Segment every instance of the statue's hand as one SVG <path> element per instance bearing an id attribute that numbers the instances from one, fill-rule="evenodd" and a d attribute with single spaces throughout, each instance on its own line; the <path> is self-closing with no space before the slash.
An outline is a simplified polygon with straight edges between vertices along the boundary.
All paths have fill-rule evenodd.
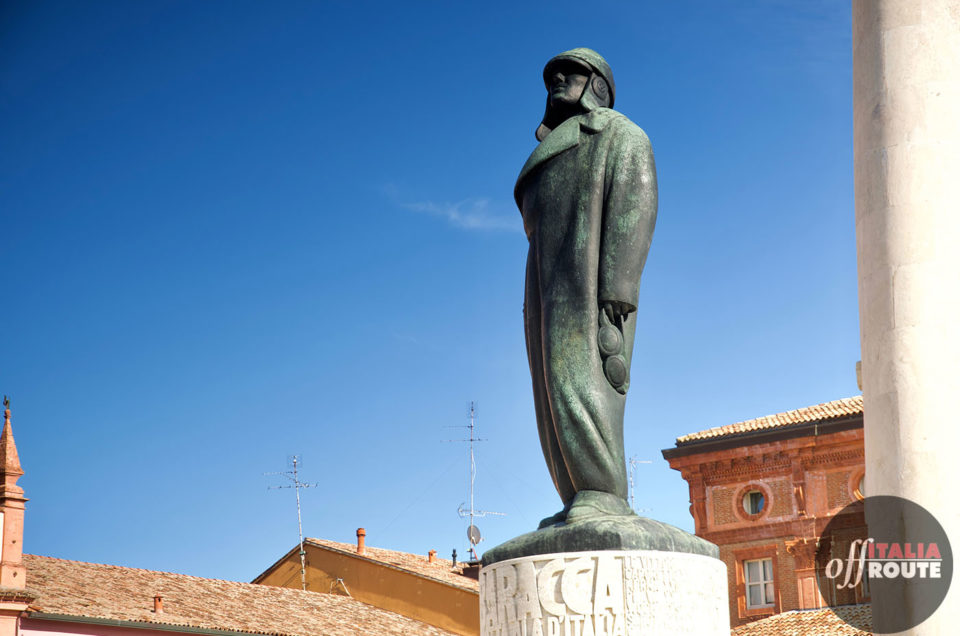
<path id="1" fill-rule="evenodd" d="M 612 324 L 621 325 L 624 317 L 634 310 L 634 307 L 628 303 L 617 301 L 602 301 L 602 307 L 605 314 Z"/>
<path id="2" fill-rule="evenodd" d="M 617 301 L 601 301 L 602 310 L 599 316 L 599 326 L 597 334 L 597 342 L 604 374 L 611 387 L 621 394 L 626 394 L 629 378 L 629 369 L 624 354 L 624 318 L 629 312 L 634 310 L 634 306 Z"/>

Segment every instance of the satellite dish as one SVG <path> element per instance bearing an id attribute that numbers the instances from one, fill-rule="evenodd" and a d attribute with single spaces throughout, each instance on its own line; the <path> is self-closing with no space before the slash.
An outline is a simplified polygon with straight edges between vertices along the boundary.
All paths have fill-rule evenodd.
<path id="1" fill-rule="evenodd" d="M 469 542 L 474 546 L 482 541 L 482 537 L 480 531 L 476 526 L 471 524 L 467 530 L 467 534 Z"/>

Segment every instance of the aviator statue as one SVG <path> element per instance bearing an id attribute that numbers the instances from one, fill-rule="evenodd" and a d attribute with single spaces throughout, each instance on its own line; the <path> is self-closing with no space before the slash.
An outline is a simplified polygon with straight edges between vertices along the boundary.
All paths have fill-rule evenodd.
<path id="1" fill-rule="evenodd" d="M 717 558 L 717 546 L 670 525 L 635 515 L 625 500 L 628 494 L 623 437 L 623 420 L 637 315 L 640 279 L 650 245 L 657 214 L 657 185 L 653 154 L 646 133 L 613 108 L 615 89 L 612 73 L 606 61 L 592 49 L 576 48 L 551 58 L 542 72 L 547 91 L 546 113 L 535 134 L 540 142 L 521 170 L 514 192 L 529 242 L 524 303 L 524 324 L 539 436 L 548 467 L 564 508 L 540 522 L 539 529 L 520 535 L 484 552 L 483 567 L 514 559 L 596 551 L 654 551 L 695 554 Z M 493 598 L 481 588 L 481 598 Z"/>
<path id="2" fill-rule="evenodd" d="M 546 113 L 535 135 L 540 142 L 520 172 L 514 192 L 529 242 L 525 287 L 524 324 L 540 440 L 548 468 L 563 503 L 563 510 L 540 522 L 540 529 L 633 514 L 627 503 L 627 479 L 624 453 L 623 420 L 636 322 L 639 286 L 657 215 L 657 185 L 653 153 L 646 133 L 614 109 L 615 85 L 610 67 L 596 51 L 579 47 L 551 58 L 542 72 L 547 91 Z"/>

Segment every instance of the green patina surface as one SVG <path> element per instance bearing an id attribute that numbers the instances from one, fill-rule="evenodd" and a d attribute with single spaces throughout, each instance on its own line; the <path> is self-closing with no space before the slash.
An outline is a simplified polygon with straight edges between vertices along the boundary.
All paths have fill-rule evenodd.
<path id="1" fill-rule="evenodd" d="M 536 136 L 541 141 L 522 168 L 514 192 L 529 242 L 525 287 L 524 324 L 538 429 L 544 456 L 564 509 L 540 523 L 541 529 L 515 539 L 486 553 L 484 563 L 533 554 L 604 549 L 672 550 L 717 556 L 715 546 L 673 527 L 633 515 L 626 502 L 627 482 L 623 436 L 623 420 L 637 315 L 640 280 L 653 235 L 658 205 L 657 179 L 652 148 L 645 132 L 612 108 L 614 90 L 612 72 L 600 55 L 588 49 L 574 49 L 552 59 L 543 71 L 548 93 L 547 110 Z M 620 331 L 620 351 L 600 350 L 598 333 L 611 325 Z"/>
<path id="2" fill-rule="evenodd" d="M 533 555 L 604 550 L 649 550 L 690 553 L 718 558 L 718 547 L 703 539 L 670 525 L 640 516 L 607 516 L 572 524 L 561 524 L 521 535 L 486 552 L 483 556 L 482 565 L 487 566 L 501 561 Z"/>
<path id="3" fill-rule="evenodd" d="M 625 504 L 627 485 L 623 446 L 623 417 L 633 345 L 640 279 L 651 241 L 657 214 L 657 186 L 653 152 L 646 133 L 621 114 L 599 104 L 611 102 L 593 93 L 597 81 L 608 82 L 612 98 L 612 73 L 600 55 L 588 49 L 576 49 L 553 58 L 543 73 L 548 89 L 547 114 L 538 132 L 543 141 L 536 147 L 518 177 L 514 193 L 529 241 L 524 307 L 526 339 L 539 432 L 548 468 L 564 505 L 561 519 L 582 504 L 577 494 L 586 491 L 614 495 L 590 500 L 590 514 L 620 514 Z M 621 351 L 599 351 L 598 331 L 611 324 L 623 334 Z M 584 77 L 569 79 L 579 68 L 555 66 L 557 60 L 575 60 L 590 67 L 580 67 Z M 567 94 L 571 85 L 585 86 L 578 103 L 568 103 L 578 97 Z M 554 95 L 564 96 L 565 103 L 555 104 Z M 601 319 L 601 311 L 610 315 L 608 320 Z"/>

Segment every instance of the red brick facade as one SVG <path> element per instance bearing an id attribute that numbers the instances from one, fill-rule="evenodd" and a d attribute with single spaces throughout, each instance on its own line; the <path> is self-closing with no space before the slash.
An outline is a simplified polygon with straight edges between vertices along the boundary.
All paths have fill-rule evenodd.
<path id="1" fill-rule="evenodd" d="M 664 451 L 664 456 L 688 483 L 696 534 L 718 545 L 721 557 L 728 569 L 731 628 L 781 612 L 862 602 L 862 590 L 824 599 L 817 589 L 815 562 L 818 539 L 829 519 L 845 506 L 862 498 L 858 488 L 864 472 L 862 412 L 831 418 L 803 419 L 804 412 L 819 413 L 811 408 L 731 426 L 732 433 L 719 429 L 680 438 L 676 447 Z M 745 566 L 746 562 L 770 559 L 761 566 L 772 570 L 772 585 L 753 586 L 762 601 L 749 608 Z M 752 515 L 745 507 L 744 496 L 755 490 L 763 495 L 763 509 Z M 851 531 L 862 531 L 864 526 L 862 510 L 849 520 Z M 780 423 L 765 427 L 768 421 Z"/>

